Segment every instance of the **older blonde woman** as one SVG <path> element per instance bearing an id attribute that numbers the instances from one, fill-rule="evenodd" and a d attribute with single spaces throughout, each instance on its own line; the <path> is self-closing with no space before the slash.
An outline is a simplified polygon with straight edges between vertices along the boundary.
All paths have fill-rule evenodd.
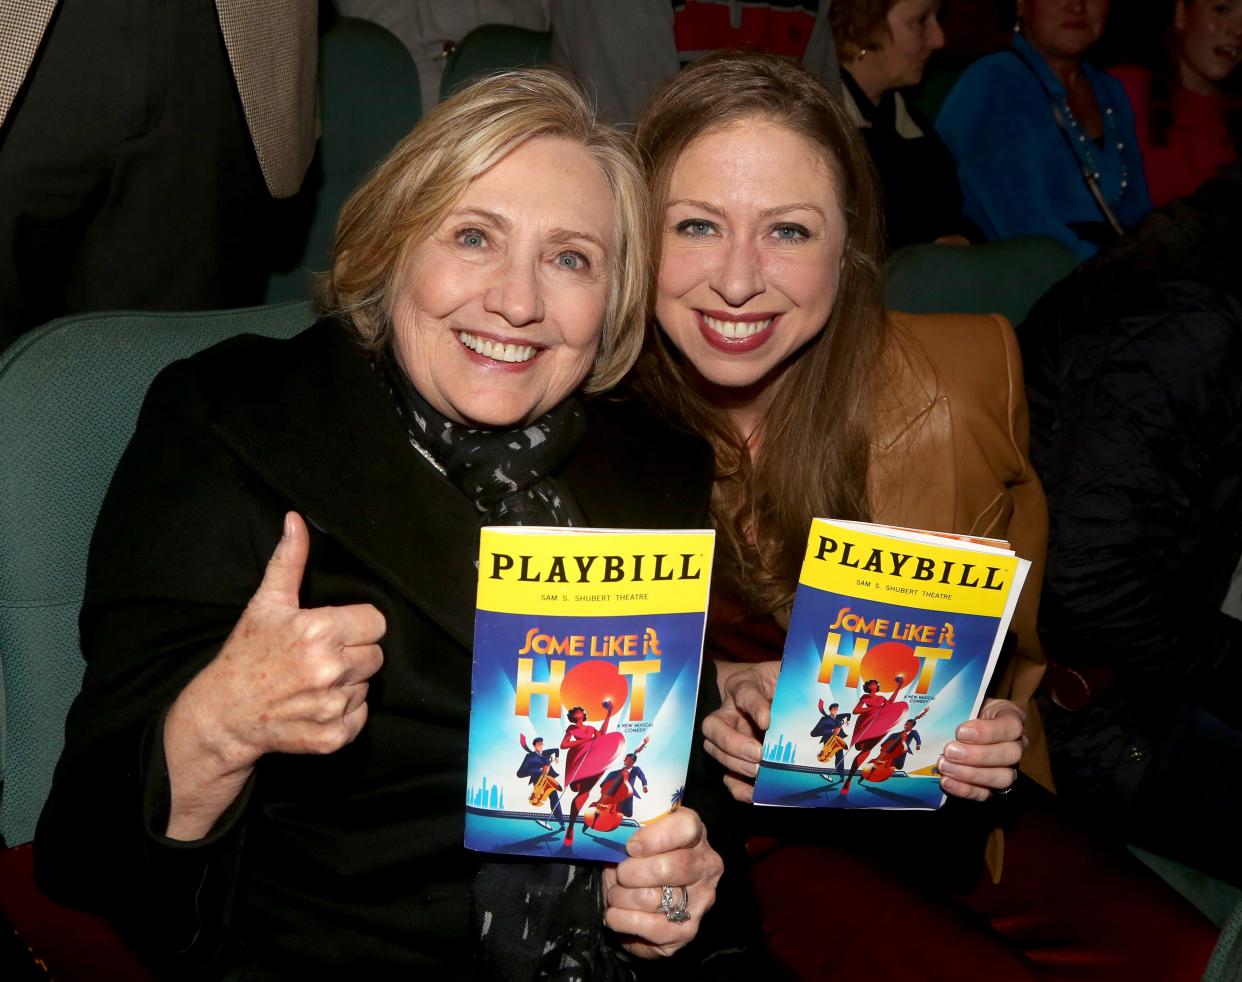
<path id="1" fill-rule="evenodd" d="M 103 508 L 92 547 L 81 634 L 88 667 L 36 845 L 39 880 L 56 897 L 105 912 L 157 968 L 169 974 L 264 978 L 482 974 L 509 979 L 555 976 L 569 965 L 586 977 L 609 978 L 619 955 L 668 955 L 693 938 L 722 869 L 696 814 L 684 809 L 633 837 L 627 861 L 607 871 L 558 863 L 488 862 L 462 848 L 477 528 L 483 523 L 689 527 L 703 522 L 710 480 L 707 448 L 622 405 L 579 400 L 619 379 L 638 353 L 647 271 L 642 182 L 623 139 L 597 122 L 577 87 L 552 71 L 502 74 L 461 93 L 425 118 L 346 205 L 324 294 L 330 314 L 289 343 L 241 337 L 173 367 L 157 380 Z M 688 888 L 689 922 L 658 913 L 663 884 Z"/>

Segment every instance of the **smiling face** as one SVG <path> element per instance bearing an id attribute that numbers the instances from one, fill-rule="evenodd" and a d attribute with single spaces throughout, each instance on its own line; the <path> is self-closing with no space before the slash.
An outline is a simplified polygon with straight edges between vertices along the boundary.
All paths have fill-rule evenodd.
<path id="1" fill-rule="evenodd" d="M 1017 10 L 1022 23 L 1022 30 L 1028 41 L 1049 60 L 1078 61 L 1102 35 L 1107 21 L 1109 0 L 1019 0 Z"/>
<path id="2" fill-rule="evenodd" d="M 886 26 L 889 35 L 878 50 L 868 52 L 864 60 L 883 80 L 882 89 L 900 88 L 916 85 L 920 82 L 927 62 L 933 53 L 945 45 L 945 36 L 938 19 L 940 0 L 900 0 L 890 8 L 886 17 Z"/>
<path id="3" fill-rule="evenodd" d="M 1210 93 L 1234 71 L 1242 60 L 1242 0 L 1194 0 L 1178 3 L 1175 8 L 1174 29 L 1178 39 L 1178 53 L 1180 76 L 1184 87 L 1200 93 Z"/>
<path id="4" fill-rule="evenodd" d="M 785 126 L 757 116 L 708 131 L 688 146 L 672 169 L 663 218 L 662 249 L 655 310 L 660 327 L 708 386 L 730 391 L 721 394 L 740 416 L 762 410 L 775 383 L 794 355 L 824 329 L 836 297 L 846 230 L 832 175 L 822 151 Z"/>
<path id="5" fill-rule="evenodd" d="M 591 370 L 605 316 L 610 289 L 610 263 L 615 245 L 613 202 L 604 175 L 585 148 L 561 138 L 537 138 L 521 145 L 473 181 L 429 237 L 410 252 L 393 312 L 394 344 L 399 361 L 417 390 L 435 409 L 456 422 L 485 427 L 508 427 L 527 423 L 549 411 L 577 388 Z"/>

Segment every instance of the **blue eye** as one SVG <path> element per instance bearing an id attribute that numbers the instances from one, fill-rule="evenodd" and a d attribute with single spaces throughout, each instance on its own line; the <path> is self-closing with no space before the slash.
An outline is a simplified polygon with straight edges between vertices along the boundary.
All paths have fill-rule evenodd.
<path id="1" fill-rule="evenodd" d="M 473 228 L 468 228 L 458 233 L 458 242 L 468 248 L 474 249 L 481 248 L 487 244 L 486 236 L 481 229 Z"/>
<path id="2" fill-rule="evenodd" d="M 773 234 L 779 241 L 788 242 L 799 242 L 807 240 L 810 236 L 809 232 L 805 227 L 795 224 L 783 224 L 773 228 Z"/>
<path id="3" fill-rule="evenodd" d="M 688 219 L 678 223 L 674 229 L 680 234 L 691 237 L 703 237 L 711 234 L 716 231 L 715 225 L 708 221 L 700 219 Z"/>
<path id="4" fill-rule="evenodd" d="M 571 251 L 559 254 L 556 259 L 556 263 L 563 268 L 572 271 L 579 271 L 589 268 L 589 262 L 583 254 Z"/>

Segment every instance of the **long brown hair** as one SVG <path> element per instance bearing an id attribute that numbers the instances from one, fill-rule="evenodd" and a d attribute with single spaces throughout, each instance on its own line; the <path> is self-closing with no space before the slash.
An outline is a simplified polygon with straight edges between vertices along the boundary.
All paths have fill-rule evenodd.
<path id="1" fill-rule="evenodd" d="M 866 395 L 884 344 L 886 325 L 878 260 L 883 235 L 876 181 L 867 151 L 842 108 L 813 75 L 787 60 L 757 52 L 725 52 L 696 62 L 664 86 L 639 121 L 636 136 L 648 170 L 657 276 L 666 218 L 664 206 L 673 169 L 685 150 L 707 131 L 756 116 L 787 127 L 821 150 L 832 174 L 847 228 L 837 299 L 824 329 L 790 360 L 761 422 L 762 452 L 755 460 L 723 410 L 698 393 L 684 360 L 651 318 L 634 382 L 644 397 L 711 441 L 718 461 L 712 513 L 718 532 L 716 582 L 754 613 L 785 612 L 794 593 L 811 517 L 867 520 L 868 410 Z"/>

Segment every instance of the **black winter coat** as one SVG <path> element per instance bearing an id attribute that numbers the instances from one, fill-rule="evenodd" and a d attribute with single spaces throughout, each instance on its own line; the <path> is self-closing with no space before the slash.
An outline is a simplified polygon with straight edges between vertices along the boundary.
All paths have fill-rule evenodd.
<path id="1" fill-rule="evenodd" d="M 326 319 L 292 341 L 236 338 L 166 370 L 155 382 L 106 498 L 92 544 L 81 628 L 87 667 L 84 686 L 68 717 L 66 746 L 36 838 L 36 872 L 45 891 L 67 903 L 104 912 L 154 962 L 179 979 L 208 964 L 208 975 L 246 964 L 263 977 L 420 977 L 420 969 L 458 978 L 465 972 L 470 886 L 480 858 L 462 847 L 478 515 L 472 503 L 410 449 L 394 406 L 359 348 L 340 325 Z M 329 756 L 268 755 L 245 790 L 204 841 L 185 845 L 162 838 L 170 795 L 162 748 L 162 716 L 182 688 L 217 652 L 256 588 L 289 508 L 302 512 L 311 530 L 310 560 L 301 595 L 303 606 L 373 603 L 387 618 L 383 669 L 371 680 L 368 721 L 357 741 Z M 625 405 L 599 399 L 587 404 L 588 432 L 559 474 L 593 526 L 692 528 L 705 525 L 712 472 L 709 447 Z"/>
<path id="2" fill-rule="evenodd" d="M 1032 458 L 1046 490 L 1051 522 L 1041 626 L 1051 659 L 1077 666 L 1103 663 L 1115 670 L 1115 683 L 1139 696 L 1183 694 L 1202 703 L 1233 701 L 1242 677 L 1242 623 L 1219 612 L 1242 551 L 1242 180 L 1236 176 L 1209 184 L 1198 195 L 1153 214 L 1139 230 L 1062 281 L 1038 304 L 1019 331 L 1030 407 Z"/>

